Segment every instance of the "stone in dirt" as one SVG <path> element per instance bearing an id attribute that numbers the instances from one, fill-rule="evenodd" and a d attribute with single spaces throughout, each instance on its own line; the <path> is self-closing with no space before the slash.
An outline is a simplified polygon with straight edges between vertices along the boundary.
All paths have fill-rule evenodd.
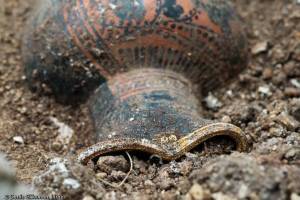
<path id="1" fill-rule="evenodd" d="M 255 55 L 266 52 L 268 50 L 269 44 L 267 41 L 263 41 L 263 42 L 258 43 L 253 47 L 251 52 L 252 52 L 253 55 Z"/>
<path id="2" fill-rule="evenodd" d="M 128 172 L 130 167 L 130 165 L 129 161 L 127 161 L 123 155 L 118 155 L 114 156 L 100 156 L 97 162 L 97 167 L 99 171 L 104 172 L 108 174 L 111 174 L 113 170 L 117 171 Z"/>
<path id="3" fill-rule="evenodd" d="M 272 93 L 269 86 L 267 85 L 263 85 L 265 86 L 261 86 L 258 88 L 258 92 L 259 92 L 263 95 L 267 96 L 271 96 L 272 94 Z"/>
<path id="4" fill-rule="evenodd" d="M 263 79 L 267 80 L 271 79 L 273 75 L 273 71 L 272 68 L 268 67 L 269 68 L 264 69 L 263 73 L 262 77 L 263 75 Z"/>
<path id="5" fill-rule="evenodd" d="M 88 196 L 84 196 L 82 200 L 95 200 L 92 196 L 86 195 Z"/>
<path id="6" fill-rule="evenodd" d="M 299 161 L 300 159 L 300 147 L 298 148 L 291 148 L 288 150 L 287 151 L 284 156 L 284 158 L 285 158 L 290 161 Z"/>
<path id="7" fill-rule="evenodd" d="M 219 101 L 220 100 L 213 95 L 214 94 L 209 93 L 209 94 L 204 100 L 206 104 L 207 107 L 212 110 L 216 110 L 224 105 Z"/>
<path id="8" fill-rule="evenodd" d="M 101 180 L 107 177 L 107 173 L 103 172 L 98 173 L 96 174 L 96 178 L 99 180 Z"/>
<path id="9" fill-rule="evenodd" d="M 289 131 L 294 131 L 298 128 L 300 127 L 300 123 L 291 116 L 285 112 L 282 113 L 278 116 L 275 118 L 275 121 L 279 122 L 281 124 Z"/>
<path id="10" fill-rule="evenodd" d="M 298 88 L 300 88 L 300 82 L 296 79 L 291 79 L 290 81 L 292 85 Z"/>
<path id="11" fill-rule="evenodd" d="M 294 193 L 292 194 L 291 195 L 291 200 L 300 200 L 300 195 L 299 195 L 295 193 Z M 299 2 L 300 4 L 300 1 Z"/>
<path id="12" fill-rule="evenodd" d="M 18 144 L 24 144 L 24 140 L 23 137 L 19 136 L 14 136 L 16 137 L 13 137 L 14 142 Z"/>
<path id="13" fill-rule="evenodd" d="M 292 87 L 289 87 L 285 88 L 284 92 L 285 96 L 290 97 L 299 97 L 300 95 L 300 89 L 298 88 Z"/>
<path id="14" fill-rule="evenodd" d="M 67 145 L 69 144 L 72 137 L 74 133 L 74 130 L 70 127 L 64 123 L 59 121 L 58 119 L 54 117 L 50 117 L 50 119 L 54 124 L 56 126 L 60 129 L 58 129 L 59 134 L 56 139 L 56 141 L 61 143 Z"/>
<path id="15" fill-rule="evenodd" d="M 63 185 L 67 188 L 76 190 L 78 189 L 82 186 L 81 185 L 76 179 L 70 178 L 66 178 L 65 180 L 64 178 Z"/>
<path id="16" fill-rule="evenodd" d="M 186 196 L 186 200 L 209 200 L 211 199 L 211 195 L 209 190 L 205 189 L 200 185 L 196 183 L 191 187 L 191 188 L 187 194 Z"/>

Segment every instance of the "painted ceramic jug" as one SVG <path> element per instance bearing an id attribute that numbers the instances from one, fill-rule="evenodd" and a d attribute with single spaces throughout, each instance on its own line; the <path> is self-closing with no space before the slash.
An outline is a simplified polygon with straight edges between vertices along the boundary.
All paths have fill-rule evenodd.
<path id="1" fill-rule="evenodd" d="M 139 150 L 158 155 L 167 160 L 176 159 L 203 142 L 218 136 L 227 136 L 235 142 L 237 150 L 244 151 L 248 145 L 245 134 L 235 125 L 203 119 L 200 99 L 209 92 L 221 87 L 234 78 L 246 67 L 248 50 L 243 23 L 228 1 L 222 0 L 46 0 L 39 2 L 25 32 L 23 50 L 23 57 L 28 83 L 33 90 L 50 91 L 60 102 L 76 104 L 88 99 L 97 137 L 96 144 L 88 148 L 80 154 L 79 159 L 84 163 L 93 158 L 111 152 L 129 150 Z"/>

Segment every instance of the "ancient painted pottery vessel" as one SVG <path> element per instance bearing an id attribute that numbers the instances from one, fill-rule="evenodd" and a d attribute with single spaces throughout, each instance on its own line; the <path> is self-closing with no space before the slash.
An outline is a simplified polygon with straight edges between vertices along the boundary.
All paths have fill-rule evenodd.
<path id="1" fill-rule="evenodd" d="M 242 22 L 228 1 L 222 0 L 46 0 L 39 1 L 24 38 L 23 55 L 26 74 L 30 87 L 35 90 L 49 89 L 58 100 L 67 103 L 77 103 L 88 99 L 97 137 L 97 143 L 80 154 L 79 159 L 84 163 L 97 156 L 116 151 L 139 150 L 158 155 L 167 160 L 177 159 L 185 153 L 210 138 L 225 135 L 235 141 L 236 149 L 242 151 L 247 149 L 246 136 L 239 128 L 231 124 L 217 123 L 203 118 L 201 112 L 201 96 L 223 85 L 236 77 L 246 67 L 248 49 Z"/>

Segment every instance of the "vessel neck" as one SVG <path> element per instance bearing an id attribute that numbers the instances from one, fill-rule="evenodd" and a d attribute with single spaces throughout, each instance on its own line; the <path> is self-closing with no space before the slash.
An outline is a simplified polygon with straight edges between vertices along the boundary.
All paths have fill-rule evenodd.
<path id="1" fill-rule="evenodd" d="M 200 120 L 198 100 L 193 94 L 190 82 L 180 75 L 170 71 L 159 69 L 138 69 L 130 72 L 117 75 L 108 82 L 100 86 L 94 97 L 91 110 L 95 122 L 95 126 L 99 139 L 109 133 L 112 138 L 118 136 L 119 134 L 131 136 L 135 134 L 142 134 L 153 139 L 153 135 L 172 134 L 183 135 L 191 132 L 198 127 L 203 120 Z"/>

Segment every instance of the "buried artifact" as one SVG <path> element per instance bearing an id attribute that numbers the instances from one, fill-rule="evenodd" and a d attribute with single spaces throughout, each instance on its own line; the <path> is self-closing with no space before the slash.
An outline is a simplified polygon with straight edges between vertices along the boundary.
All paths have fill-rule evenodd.
<path id="1" fill-rule="evenodd" d="M 236 77 L 247 66 L 248 48 L 242 21 L 226 0 L 49 0 L 39 1 L 24 36 L 23 55 L 26 76 L 32 90 L 51 91 L 58 101 L 73 104 L 77 104 L 88 99 L 97 138 L 97 143 L 81 153 L 78 158 L 84 163 L 98 156 L 113 152 L 129 150 L 138 150 L 156 154 L 166 160 L 176 159 L 198 145 L 214 137 L 226 136 L 235 142 L 236 150 L 243 151 L 247 149 L 247 138 L 240 128 L 228 123 L 219 123 L 204 119 L 201 113 L 201 97 L 214 89 L 221 87 L 230 80 Z"/>

